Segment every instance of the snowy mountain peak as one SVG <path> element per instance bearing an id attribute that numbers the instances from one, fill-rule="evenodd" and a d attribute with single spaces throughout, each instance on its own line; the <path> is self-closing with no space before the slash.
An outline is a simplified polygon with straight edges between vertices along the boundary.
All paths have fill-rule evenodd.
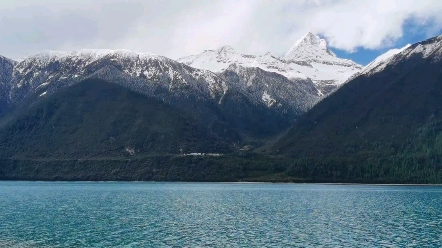
<path id="1" fill-rule="evenodd" d="M 185 64 L 196 68 L 208 70 L 215 72 L 221 72 L 225 70 L 232 64 L 236 64 L 243 67 L 256 67 L 266 71 L 278 73 L 290 79 L 312 80 L 318 87 L 319 91 L 325 94 L 329 91 L 328 88 L 332 88 L 342 83 L 351 76 L 360 71 L 363 67 L 350 60 L 339 58 L 328 49 L 326 41 L 318 36 L 309 32 L 296 42 L 287 54 L 282 58 L 275 57 L 268 53 L 261 55 L 253 55 L 241 54 L 235 51 L 232 47 L 224 46 L 216 50 L 207 50 L 199 54 L 185 57 L 178 59 L 178 61 Z"/>
<path id="2" fill-rule="evenodd" d="M 157 58 L 159 59 L 164 57 L 149 53 L 138 53 L 131 51 L 123 49 L 114 50 L 104 49 L 82 49 L 84 50 L 72 51 L 48 51 L 36 54 L 25 59 L 26 60 L 36 60 L 46 62 L 53 60 L 62 60 L 70 58 L 78 58 L 90 60 L 95 60 L 103 58 L 107 56 L 113 56 L 121 58 L 140 58 L 144 59 L 151 58 Z"/>
<path id="3" fill-rule="evenodd" d="M 295 42 L 294 46 L 298 46 L 302 44 L 305 44 L 317 46 L 323 49 L 327 49 L 327 41 L 326 43 L 325 39 L 322 39 L 318 36 L 310 32 L 309 32 L 306 34 L 296 42 Z"/>
<path id="4" fill-rule="evenodd" d="M 15 66 L 12 74 L 11 87 L 8 98 L 11 102 L 20 103 L 30 95 L 48 96 L 60 89 L 74 84 L 88 78 L 98 78 L 122 85 L 143 94 L 151 95 L 163 100 L 195 93 L 200 97 L 208 99 L 218 99 L 223 96 L 228 89 L 225 82 L 212 72 L 195 69 L 162 56 L 152 54 L 138 53 L 126 50 L 82 50 L 78 51 L 66 52 L 49 51 L 31 56 L 22 61 Z"/>
<path id="5" fill-rule="evenodd" d="M 217 50 L 218 53 L 221 54 L 232 54 L 237 52 L 230 46 L 226 45 L 224 46 L 223 46 L 218 49 Z"/>
<path id="6" fill-rule="evenodd" d="M 389 60 L 391 58 L 397 54 L 400 53 L 406 49 L 411 46 L 411 44 L 407 44 L 407 45 L 401 48 L 390 49 L 390 50 L 379 56 L 374 60 L 366 66 L 365 66 L 361 72 L 362 73 L 366 72 L 376 67 L 382 63 Z"/>
<path id="7" fill-rule="evenodd" d="M 400 49 L 394 49 L 388 52 L 384 55 L 380 55 L 381 59 L 377 58 L 374 62 L 370 63 L 362 72 L 364 74 L 370 75 L 384 70 L 387 66 L 394 65 L 398 63 L 403 60 L 406 60 L 410 58 L 415 56 L 419 58 L 429 58 L 434 61 L 442 61 L 442 35 L 441 35 L 421 42 L 419 42 L 410 46 L 406 46 Z"/>
<path id="8" fill-rule="evenodd" d="M 294 44 L 284 56 L 283 59 L 288 60 L 312 60 L 330 57 L 337 57 L 334 53 L 328 49 L 328 46 L 326 40 L 321 38 L 318 36 L 310 32 L 308 33 L 294 43 Z"/>
<path id="9" fill-rule="evenodd" d="M 193 55 L 181 58 L 180 57 L 177 61 L 196 68 L 213 71 L 214 72 L 218 72 L 223 70 L 227 68 L 231 64 L 242 60 L 242 55 L 238 53 L 230 46 L 223 46 L 215 50 L 207 50 L 197 55 Z"/>

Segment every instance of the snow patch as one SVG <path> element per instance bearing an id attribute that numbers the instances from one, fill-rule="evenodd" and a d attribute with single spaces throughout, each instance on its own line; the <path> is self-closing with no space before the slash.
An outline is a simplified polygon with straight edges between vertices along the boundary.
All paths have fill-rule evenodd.
<path id="1" fill-rule="evenodd" d="M 262 101 L 265 102 L 268 107 L 272 107 L 276 102 L 276 100 L 270 96 L 267 92 L 268 91 L 264 91 L 263 95 L 262 96 Z"/>
<path id="2" fill-rule="evenodd" d="M 125 151 L 131 156 L 135 155 L 135 149 L 132 147 L 127 147 L 126 146 Z"/>
<path id="3" fill-rule="evenodd" d="M 442 50 L 442 39 L 439 39 L 441 40 L 428 44 L 420 44 L 409 53 L 407 57 L 409 57 L 413 55 L 414 54 L 421 54 L 423 58 L 426 58 L 433 54 L 438 52 L 440 54 Z"/>

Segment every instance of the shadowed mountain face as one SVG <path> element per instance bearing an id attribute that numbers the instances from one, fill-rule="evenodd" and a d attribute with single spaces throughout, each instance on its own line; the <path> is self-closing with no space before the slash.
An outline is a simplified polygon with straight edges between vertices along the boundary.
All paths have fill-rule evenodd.
<path id="1" fill-rule="evenodd" d="M 13 68 L 16 63 L 15 61 L 9 59 L 2 56 L 0 56 L 0 81 L 2 84 L 8 82 L 12 79 Z"/>
<path id="2" fill-rule="evenodd" d="M 427 146 L 433 149 L 440 149 L 433 144 L 434 140 L 422 140 L 422 132 L 434 132 L 435 137 L 440 135 L 439 130 L 434 129 L 442 120 L 442 44 L 442 37 L 437 37 L 414 45 L 362 75 L 349 82 L 333 94 L 320 102 L 298 121 L 292 129 L 274 145 L 273 150 L 277 153 L 303 158 L 353 157 L 360 156 L 367 158 L 386 156 L 396 156 L 405 150 L 413 148 L 415 153 Z"/>
<path id="3" fill-rule="evenodd" d="M 175 154 L 197 152 L 213 152 L 224 153 L 230 151 L 228 138 L 222 133 L 209 129 L 193 117 L 169 105 L 150 97 L 129 90 L 121 86 L 96 79 L 90 79 L 62 90 L 38 102 L 28 109 L 23 111 L 6 124 L 0 132 L 0 151 L 1 157 L 56 158 L 62 159 L 66 158 L 121 157 L 143 156 L 158 154 Z"/>
<path id="4" fill-rule="evenodd" d="M 235 92 L 236 96 L 233 94 L 227 94 L 220 105 L 223 111 L 232 117 L 232 121 L 238 120 L 237 125 L 243 130 L 249 130 L 251 134 L 258 135 L 264 137 L 277 134 L 276 130 L 284 130 L 291 126 L 296 118 L 303 114 L 315 104 L 319 99 L 314 84 L 310 81 L 305 80 L 293 81 L 279 74 L 271 72 L 265 71 L 259 68 L 245 67 L 233 64 L 218 75 L 229 83 L 232 93 Z M 246 100 L 248 101 L 240 104 L 237 103 Z M 243 100 L 238 97 L 242 96 Z"/>
<path id="5" fill-rule="evenodd" d="M 12 79 L 13 69 L 16 62 L 2 56 L 0 56 L 0 116 L 2 116 L 8 110 L 9 100 L 9 88 L 10 82 Z"/>

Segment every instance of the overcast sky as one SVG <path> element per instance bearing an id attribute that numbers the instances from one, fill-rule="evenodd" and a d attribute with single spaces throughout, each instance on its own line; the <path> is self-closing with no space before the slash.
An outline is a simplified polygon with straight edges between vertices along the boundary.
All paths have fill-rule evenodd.
<path id="1" fill-rule="evenodd" d="M 215 49 L 224 45 L 230 45 L 240 52 L 251 54 L 262 54 L 268 51 L 279 56 L 284 54 L 296 40 L 308 31 L 315 33 L 327 39 L 331 47 L 340 55 L 349 57 L 364 63 L 363 56 L 368 60 L 387 49 L 438 35 L 442 29 L 442 0 L 261 0 L 124 0 L 0 0 L 0 54 L 15 59 L 20 59 L 35 53 L 47 50 L 76 50 L 86 48 L 126 49 L 138 52 L 149 52 L 167 56 L 174 59 L 187 55 L 199 53 L 207 49 Z"/>

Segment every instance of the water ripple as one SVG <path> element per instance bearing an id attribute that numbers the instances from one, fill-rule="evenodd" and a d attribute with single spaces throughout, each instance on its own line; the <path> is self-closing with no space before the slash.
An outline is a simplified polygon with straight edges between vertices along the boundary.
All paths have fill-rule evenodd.
<path id="1" fill-rule="evenodd" d="M 442 247 L 442 187 L 367 186 L 308 185 L 288 184 L 197 184 L 175 183 L 88 183 L 0 182 L 0 246 L 5 247 L 365 247 Z"/>

